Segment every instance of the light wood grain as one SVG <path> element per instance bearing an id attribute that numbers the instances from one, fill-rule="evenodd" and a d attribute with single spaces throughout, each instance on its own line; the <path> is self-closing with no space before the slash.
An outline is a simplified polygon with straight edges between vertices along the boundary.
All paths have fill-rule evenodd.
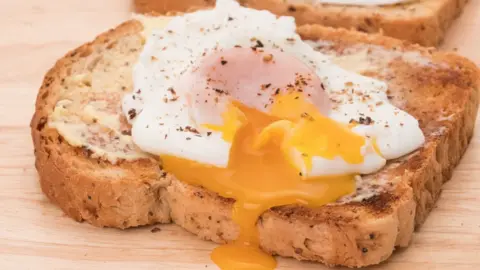
<path id="1" fill-rule="evenodd" d="M 1 0 L 0 6 L 0 144 L 0 269 L 217 269 L 208 258 L 214 244 L 200 240 L 174 225 L 162 226 L 160 232 L 151 233 L 152 227 L 122 231 L 113 229 L 99 229 L 86 224 L 77 223 L 66 217 L 41 194 L 34 165 L 33 151 L 28 126 L 38 88 L 47 69 L 67 51 L 91 39 L 96 35 L 130 17 L 130 0 L 23 0 L 13 1 Z M 424 226 L 417 232 L 410 248 L 397 251 L 388 262 L 377 267 L 391 270 L 402 269 L 480 269 L 480 172 L 480 125 L 477 125 L 475 138 L 451 181 L 446 184 L 440 200 Z M 478 41 L 480 32 L 480 0 L 471 0 L 464 15 L 455 23 L 447 38 L 445 48 L 454 49 L 480 65 L 480 50 Z M 300 263 L 290 259 L 279 259 L 279 269 L 325 269 L 318 264 Z"/>

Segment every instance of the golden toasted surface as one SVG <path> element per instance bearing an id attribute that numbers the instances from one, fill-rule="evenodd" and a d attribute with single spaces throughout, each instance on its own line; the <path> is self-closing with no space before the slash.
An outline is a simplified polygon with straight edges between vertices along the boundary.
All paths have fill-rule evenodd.
<path id="1" fill-rule="evenodd" d="M 333 57 L 339 64 L 370 76 L 384 79 L 389 85 L 392 102 L 417 117 L 427 138 L 425 146 L 409 156 L 392 162 L 384 170 L 366 179 L 383 179 L 381 186 L 368 188 L 386 188 L 383 193 L 365 200 L 311 209 L 295 206 L 278 207 L 263 214 L 258 223 L 263 248 L 270 253 L 294 257 L 298 259 L 318 261 L 331 265 L 363 266 L 378 263 L 388 258 L 395 246 L 406 246 L 410 240 L 414 225 L 422 223 L 438 197 L 442 183 L 447 180 L 466 148 L 471 137 L 478 105 L 478 71 L 472 63 L 456 55 L 431 51 L 379 36 L 369 36 L 359 33 L 314 26 L 306 26 L 298 29 L 303 38 L 318 41 L 314 46 Z M 130 21 L 65 55 L 47 74 L 37 99 L 36 111 L 31 124 L 36 153 L 36 166 L 39 172 L 42 191 L 69 215 L 77 220 L 85 220 L 95 225 L 122 228 L 173 221 L 203 238 L 221 242 L 233 239 L 237 232 L 236 225 L 230 220 L 232 200 L 223 198 L 202 189 L 184 184 L 162 171 L 157 160 L 146 155 L 138 159 L 126 159 L 117 155 L 111 150 L 113 140 L 104 139 L 102 143 L 88 143 L 86 147 L 76 144 L 75 136 L 63 134 L 55 123 L 61 121 L 75 125 L 80 121 L 88 138 L 94 126 L 105 127 L 102 119 L 94 120 L 72 112 L 67 105 L 61 119 L 56 118 L 55 111 L 62 100 L 70 99 L 79 106 L 92 106 L 98 118 L 96 103 L 91 104 L 88 94 L 118 96 L 131 90 L 131 67 L 143 45 L 142 26 L 138 21 Z M 120 134 L 128 139 L 128 126 L 120 124 L 93 131 L 102 135 Z M 97 108 L 111 108 L 101 112 L 119 118 L 119 98 L 109 98 Z M 82 74 L 80 82 L 69 79 Z"/>
<path id="2" fill-rule="evenodd" d="M 435 46 L 441 43 L 449 27 L 456 17 L 460 15 L 468 0 L 419 0 L 395 5 L 379 6 L 349 6 L 330 4 L 319 4 L 312 0 L 238 0 L 242 5 L 258 9 L 265 9 L 279 15 L 294 16 L 298 25 L 313 24 L 320 24 L 331 27 L 351 29 L 369 33 L 382 33 L 386 35 L 426 46 Z M 178 11 L 183 12 L 213 6 L 215 0 L 190 0 L 170 1 L 148 0 L 134 0 L 136 11 L 142 13 L 156 12 L 162 14 Z"/>

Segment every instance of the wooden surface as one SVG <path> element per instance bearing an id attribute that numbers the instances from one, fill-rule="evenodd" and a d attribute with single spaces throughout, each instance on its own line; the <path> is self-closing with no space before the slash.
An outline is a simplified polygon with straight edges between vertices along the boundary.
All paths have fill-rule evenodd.
<path id="1" fill-rule="evenodd" d="M 91 39 L 97 34 L 130 17 L 130 0 L 0 0 L 0 206 L 0 269 L 217 269 L 210 261 L 209 254 L 215 244 L 199 240 L 174 225 L 162 226 L 160 232 L 152 233 L 150 229 L 160 226 L 123 231 L 112 229 L 99 229 L 86 224 L 77 223 L 66 217 L 42 195 L 37 181 L 31 140 L 28 126 L 32 113 L 37 90 L 47 69 L 67 51 Z M 440 200 L 424 226 L 417 232 L 410 248 L 396 252 L 387 263 L 374 269 L 480 269 L 480 124 L 477 122 L 476 135 L 462 162 L 456 170 L 453 179 L 445 185 Z M 445 47 L 460 52 L 480 65 L 480 0 L 472 0 L 464 14 L 451 29 Z M 319 264 L 299 263 L 290 259 L 279 259 L 279 269 L 326 269 Z"/>

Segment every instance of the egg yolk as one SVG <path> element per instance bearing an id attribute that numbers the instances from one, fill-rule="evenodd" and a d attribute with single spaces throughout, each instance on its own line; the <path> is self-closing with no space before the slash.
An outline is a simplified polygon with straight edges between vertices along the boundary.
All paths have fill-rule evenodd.
<path id="1" fill-rule="evenodd" d="M 223 126 L 205 125 L 209 129 L 223 132 L 223 139 L 232 143 L 228 165 L 225 169 L 171 156 L 162 156 L 164 169 L 174 175 L 180 180 L 189 184 L 201 186 L 224 197 L 235 199 L 232 212 L 232 219 L 238 226 L 238 235 L 234 241 L 216 248 L 211 255 L 212 260 L 223 270 L 239 270 L 243 269 L 266 270 L 274 269 L 276 265 L 275 259 L 262 251 L 256 224 L 260 215 L 272 207 L 293 204 L 305 205 L 311 207 L 318 207 L 336 200 L 340 197 L 353 192 L 355 188 L 355 175 L 343 175 L 311 177 L 305 175 L 312 166 L 312 157 L 316 156 L 331 159 L 339 156 L 349 163 L 362 163 L 361 147 L 366 143 L 364 138 L 350 131 L 348 127 L 338 123 L 320 114 L 316 108 L 297 93 L 288 93 L 276 97 L 270 112 L 266 113 L 246 106 L 236 101 L 231 102 L 223 115 Z"/>

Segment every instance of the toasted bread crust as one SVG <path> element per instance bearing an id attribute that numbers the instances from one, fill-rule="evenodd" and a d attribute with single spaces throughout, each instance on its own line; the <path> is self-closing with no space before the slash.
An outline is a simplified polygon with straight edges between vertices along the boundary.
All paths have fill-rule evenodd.
<path id="1" fill-rule="evenodd" d="M 378 35 L 369 36 L 361 33 L 315 26 L 303 26 L 298 32 L 306 39 L 319 39 L 332 42 L 331 53 L 341 52 L 356 44 L 373 44 L 388 49 L 417 51 L 434 62 L 443 63 L 449 67 L 438 69 L 427 66 L 416 66 L 400 61 L 391 65 L 398 78 L 383 78 L 393 85 L 397 80 L 402 82 L 403 88 L 395 87 L 395 97 L 392 101 L 418 118 L 427 138 L 426 146 L 407 157 L 392 162 L 381 172 L 392 178 L 402 178 L 393 191 L 380 194 L 367 200 L 339 205 L 331 205 L 314 209 L 297 206 L 276 207 L 263 214 L 257 224 L 260 234 L 262 248 L 272 254 L 320 262 L 330 265 L 341 265 L 357 267 L 379 263 L 389 257 L 396 246 L 408 246 L 415 225 L 421 225 L 439 196 L 441 185 L 450 178 L 452 171 L 465 150 L 472 135 L 478 106 L 479 73 L 474 64 L 456 55 L 431 51 Z M 58 91 L 63 78 L 70 72 L 74 73 L 83 59 L 107 52 L 110 42 L 130 42 L 140 38 L 141 24 L 135 21 L 130 21 L 66 55 L 48 73 L 40 90 L 36 104 L 36 111 L 31 123 L 38 172 L 42 189 L 49 199 L 60 206 L 66 214 L 79 221 L 85 220 L 97 226 L 124 228 L 148 224 L 174 222 L 205 239 L 221 243 L 235 238 L 238 228 L 230 219 L 233 200 L 222 198 L 211 192 L 180 182 L 170 175 L 165 176 L 155 159 L 144 159 L 133 162 L 122 162 L 116 165 L 91 157 L 80 148 L 70 146 L 55 129 L 49 128 L 47 119 L 58 99 Z M 443 114 L 452 115 L 446 120 L 438 120 Z M 140 44 L 133 42 L 135 49 L 142 49 Z"/>
<path id="2" fill-rule="evenodd" d="M 307 0 L 302 5 L 299 1 L 271 0 L 238 0 L 242 5 L 258 9 L 265 9 L 279 15 L 294 16 L 298 25 L 317 24 L 339 28 L 353 29 L 369 33 L 382 33 L 386 35 L 426 46 L 435 46 L 441 43 L 447 30 L 456 17 L 461 13 L 468 0 L 427 0 L 390 6 L 369 7 L 365 6 L 349 6 L 326 4 L 319 4 L 315 5 L 309 4 Z M 135 0 L 135 7 L 137 12 L 146 13 L 154 11 L 163 14 L 170 11 L 189 11 L 193 9 L 209 7 L 213 5 L 214 1 L 187 0 L 179 1 L 141 0 Z"/>

